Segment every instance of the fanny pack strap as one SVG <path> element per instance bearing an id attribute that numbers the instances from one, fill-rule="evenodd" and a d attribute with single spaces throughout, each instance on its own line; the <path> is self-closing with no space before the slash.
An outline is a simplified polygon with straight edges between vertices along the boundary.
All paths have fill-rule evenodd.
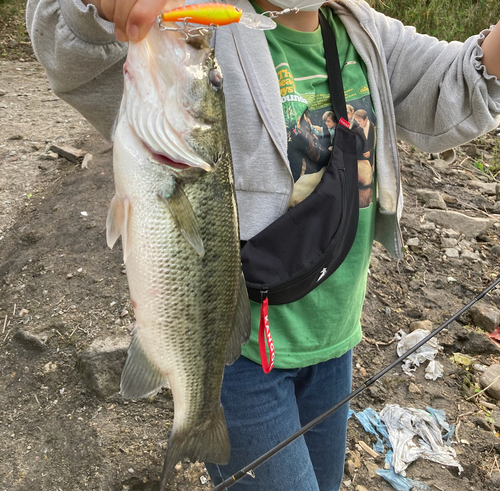
<path id="1" fill-rule="evenodd" d="M 323 14 L 319 11 L 319 18 L 325 52 L 328 79 L 332 105 L 337 123 L 349 129 L 351 124 L 348 121 L 340 63 L 335 36 L 331 27 Z M 268 308 L 269 302 L 267 296 L 261 299 L 261 312 L 258 337 L 261 362 L 264 373 L 269 373 L 273 367 L 275 358 L 274 345 L 271 334 L 268 315 Z M 353 189 L 356 194 L 358 189 Z M 269 351 L 269 357 L 268 359 L 267 350 Z"/>
<path id="2" fill-rule="evenodd" d="M 345 97 L 343 83 L 341 73 L 341 69 L 337 46 L 336 39 L 332 29 L 322 12 L 320 10 L 319 17 L 325 52 L 328 79 L 332 105 L 334 113 L 338 123 L 343 125 L 349 127 Z"/>

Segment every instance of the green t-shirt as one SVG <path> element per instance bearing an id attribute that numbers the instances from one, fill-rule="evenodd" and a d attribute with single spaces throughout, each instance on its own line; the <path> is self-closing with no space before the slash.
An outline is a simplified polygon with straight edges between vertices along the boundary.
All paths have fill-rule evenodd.
<path id="1" fill-rule="evenodd" d="M 355 346 L 362 339 L 360 319 L 366 287 L 366 281 L 373 239 L 375 215 L 374 194 L 374 153 L 376 122 L 367 81 L 365 66 L 352 44 L 343 25 L 330 9 L 322 9 L 336 36 L 345 95 L 351 127 L 357 133 L 360 206 L 358 230 L 353 246 L 341 266 L 326 280 L 300 300 L 285 305 L 270 305 L 268 317 L 275 350 L 275 368 L 294 368 L 308 366 L 340 356 Z M 326 62 L 320 27 L 315 32 L 299 32 L 278 24 L 275 30 L 265 32 L 279 81 L 288 139 L 288 155 L 295 182 L 303 175 L 318 172 L 328 163 L 335 127 L 326 72 Z M 242 355 L 260 364 L 258 333 L 260 318 L 260 303 L 251 302 L 252 330 L 248 344 L 242 348 Z M 262 11 L 254 4 L 257 11 Z"/>

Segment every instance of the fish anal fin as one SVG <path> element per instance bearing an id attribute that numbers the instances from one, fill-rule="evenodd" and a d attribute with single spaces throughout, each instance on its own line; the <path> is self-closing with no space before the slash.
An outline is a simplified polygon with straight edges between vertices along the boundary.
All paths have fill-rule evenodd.
<path id="1" fill-rule="evenodd" d="M 165 203 L 182 235 L 202 258 L 205 253 L 199 225 L 190 202 L 183 190 L 180 184 L 175 181 L 172 188 L 158 193 L 159 198 Z"/>
<path id="2" fill-rule="evenodd" d="M 241 273 L 235 318 L 232 331 L 228 342 L 225 363 L 229 365 L 235 362 L 241 353 L 241 345 L 245 345 L 248 341 L 251 329 L 251 324 L 250 309 L 247 289 L 243 273 Z"/>
<path id="3" fill-rule="evenodd" d="M 209 462 L 224 465 L 228 463 L 230 455 L 230 443 L 224 413 L 221 405 L 213 413 L 212 417 L 208 418 L 202 425 L 195 427 L 188 432 L 180 430 L 172 432 L 169 439 L 159 487 L 160 491 L 165 491 L 167 483 L 173 473 L 176 464 L 181 460 L 187 457 L 192 462 Z"/>
<path id="4" fill-rule="evenodd" d="M 131 399 L 152 397 L 163 387 L 168 385 L 168 380 L 160 371 L 148 356 L 141 344 L 139 337 L 135 334 L 128 350 L 127 357 L 121 376 L 120 393 L 124 398 Z"/>
<path id="5" fill-rule="evenodd" d="M 124 263 L 130 251 L 131 243 L 128 236 L 129 226 L 129 222 L 131 214 L 131 206 L 130 201 L 126 198 L 119 198 L 116 194 L 112 200 L 108 212 L 106 226 L 107 244 L 111 249 L 120 235 L 122 236 L 122 244 Z"/>

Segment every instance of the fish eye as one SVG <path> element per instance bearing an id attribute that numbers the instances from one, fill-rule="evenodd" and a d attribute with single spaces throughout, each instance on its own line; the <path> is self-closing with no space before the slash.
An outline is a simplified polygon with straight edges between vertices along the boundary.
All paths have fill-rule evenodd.
<path id="1" fill-rule="evenodd" d="M 223 79 L 221 71 L 217 68 L 212 68 L 209 73 L 209 78 L 210 82 L 215 89 L 219 89 L 222 87 L 222 83 Z"/>

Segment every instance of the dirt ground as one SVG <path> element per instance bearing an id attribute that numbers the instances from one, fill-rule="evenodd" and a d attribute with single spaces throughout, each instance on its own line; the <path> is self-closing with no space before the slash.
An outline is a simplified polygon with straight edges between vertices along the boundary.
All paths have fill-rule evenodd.
<path id="1" fill-rule="evenodd" d="M 105 238 L 105 217 L 113 192 L 111 146 L 84 119 L 51 92 L 44 73 L 37 61 L 0 61 L 0 489 L 5 491 L 44 490 L 153 490 L 157 484 L 173 408 L 168 390 L 150 400 L 124 401 L 118 394 L 106 399 L 98 398 L 83 371 L 81 357 L 95 339 L 129 337 L 133 318 L 120 249 L 108 250 Z M 434 168 L 420 151 L 401 145 L 401 153 L 406 206 L 403 221 L 404 240 L 419 238 L 420 243 L 409 248 L 405 261 L 392 260 L 381 246 L 375 245 L 363 318 L 364 339 L 355 350 L 354 388 L 397 358 L 394 335 L 415 320 L 430 320 L 434 328 L 458 310 L 498 275 L 499 261 L 491 249 L 500 242 L 494 226 L 472 243 L 477 259 L 447 258 L 441 245 L 442 229 L 422 229 L 427 212 L 415 191 L 423 187 L 446 193 L 448 209 L 479 217 L 491 216 L 500 223 L 500 216 L 490 215 L 495 199 L 470 186 L 471 181 L 492 182 L 485 173 L 473 167 L 463 148 L 446 171 Z M 370 406 L 379 411 L 388 403 L 409 407 L 445 409 L 448 422 L 458 424 L 453 446 L 465 471 L 459 475 L 456 470 L 420 459 L 409 467 L 408 476 L 422 481 L 439 491 L 495 490 L 500 444 L 490 413 L 496 402 L 485 395 L 466 401 L 477 389 L 478 375 L 451 361 L 453 352 L 468 350 L 461 342 L 468 332 L 477 332 L 467 314 L 437 338 L 445 350 L 437 357 L 444 367 L 444 377 L 434 381 L 425 379 L 422 366 L 411 379 L 397 368 L 351 403 L 356 412 Z M 359 448 L 358 442 L 372 443 L 370 437 L 352 417 L 349 428 L 348 458 L 354 464 L 341 489 L 392 490 L 391 486 L 371 472 L 375 460 Z M 193 490 L 212 488 L 202 464 L 183 462 L 170 489 Z M 52 159 L 47 150 L 52 144 L 69 145 L 94 155 L 86 170 L 63 158 Z M 496 135 L 475 142 L 487 161 Z M 500 361 L 500 353 L 492 349 L 491 353 L 476 355 L 477 361 L 486 365 Z M 488 295 L 487 303 L 500 305 L 499 289 Z"/>

